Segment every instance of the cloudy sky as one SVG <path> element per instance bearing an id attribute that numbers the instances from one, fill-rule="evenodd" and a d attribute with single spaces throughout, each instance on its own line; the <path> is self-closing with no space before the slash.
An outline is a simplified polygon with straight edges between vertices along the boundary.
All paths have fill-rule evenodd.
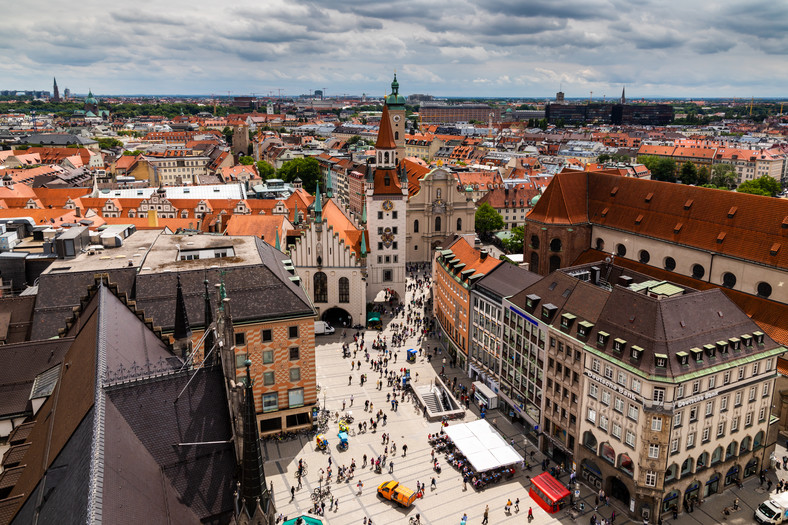
<path id="1" fill-rule="evenodd" d="M 51 89 L 52 76 L 75 93 L 122 94 L 226 94 L 236 95 L 281 93 L 297 95 L 324 88 L 328 96 L 365 93 L 380 97 L 387 89 L 396 69 L 403 94 L 424 93 L 442 96 L 552 97 L 561 86 L 567 97 L 618 97 L 624 84 L 629 97 L 788 97 L 788 3 L 784 0 L 718 0 L 710 3 L 693 0 L 336 0 L 313 2 L 294 0 L 231 1 L 177 0 L 126 2 L 87 0 L 76 2 L 32 1 L 2 3 L 3 24 L 0 39 L 0 89 Z"/>

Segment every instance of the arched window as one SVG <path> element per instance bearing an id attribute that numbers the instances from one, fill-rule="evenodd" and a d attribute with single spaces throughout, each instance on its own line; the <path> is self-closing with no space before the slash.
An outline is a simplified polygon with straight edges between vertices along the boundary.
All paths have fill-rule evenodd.
<path id="1" fill-rule="evenodd" d="M 553 272 L 561 267 L 561 259 L 558 255 L 554 255 L 550 257 L 549 262 L 549 272 Z"/>
<path id="2" fill-rule="evenodd" d="M 596 454 L 598 443 L 595 437 L 592 432 L 586 431 L 583 436 L 583 445 L 587 448 L 591 450 Z"/>
<path id="3" fill-rule="evenodd" d="M 419 222 L 418 220 L 414 220 L 414 233 L 418 233 L 419 231 Z"/>
<path id="4" fill-rule="evenodd" d="M 634 464 L 632 460 L 629 455 L 625 453 L 619 455 L 618 462 L 618 466 L 621 471 L 628 475 L 632 477 L 634 474 Z"/>
<path id="5" fill-rule="evenodd" d="M 722 277 L 722 285 L 727 288 L 731 288 L 735 287 L 737 280 L 736 276 L 732 273 L 728 272 L 725 272 Z"/>
<path id="6" fill-rule="evenodd" d="M 744 479 L 756 473 L 758 465 L 758 461 L 755 457 L 746 464 L 744 471 Z"/>
<path id="7" fill-rule="evenodd" d="M 618 244 L 616 247 L 616 252 L 617 256 L 624 257 L 626 256 L 627 250 L 625 245 L 623 244 Z"/>
<path id="8" fill-rule="evenodd" d="M 663 502 L 663 512 L 667 512 L 673 507 L 679 507 L 679 503 L 678 499 L 680 494 L 677 490 L 673 490 L 664 497 Z"/>
<path id="9" fill-rule="evenodd" d="M 389 152 L 385 152 L 384 155 L 384 163 L 387 164 L 389 163 Z"/>
<path id="10" fill-rule="evenodd" d="M 599 251 L 604 251 L 604 248 L 605 244 L 603 239 L 601 238 L 597 238 L 595 242 L 595 249 Z"/>
<path id="11" fill-rule="evenodd" d="M 181 213 L 181 218 L 188 218 L 188 210 L 182 210 Z"/>
<path id="12" fill-rule="evenodd" d="M 395 131 L 395 140 L 399 140 L 399 132 L 397 131 Z"/>
<path id="13" fill-rule="evenodd" d="M 462 230 L 462 220 L 463 219 L 459 218 L 457 220 L 457 228 L 456 226 L 457 232 L 461 232 Z"/>
<path id="14" fill-rule="evenodd" d="M 702 265 L 698 264 L 693 264 L 692 269 L 692 277 L 696 279 L 702 279 L 705 274 L 705 269 Z"/>
<path id="15" fill-rule="evenodd" d="M 328 294 L 327 289 L 327 275 L 323 272 L 318 272 L 314 274 L 313 283 L 313 298 L 315 303 L 326 303 Z"/>
<path id="16" fill-rule="evenodd" d="M 714 465 L 722 461 L 723 450 L 722 446 L 718 446 L 713 452 L 711 458 L 710 465 Z"/>
<path id="17" fill-rule="evenodd" d="M 671 271 L 675 270 L 676 266 L 676 260 L 671 257 L 666 257 L 664 260 L 664 268 L 669 271 Z"/>
<path id="18" fill-rule="evenodd" d="M 726 462 L 729 458 L 730 459 L 737 455 L 736 454 L 738 450 L 738 442 L 736 441 L 732 441 L 728 446 L 725 453 L 725 458 Z"/>
<path id="19" fill-rule="evenodd" d="M 692 471 L 694 462 L 692 458 L 687 458 L 683 463 L 681 469 L 681 473 L 682 477 L 687 474 L 688 474 Z"/>
<path id="20" fill-rule="evenodd" d="M 531 254 L 529 269 L 531 272 L 538 273 L 539 269 L 539 257 L 538 253 L 534 251 Z"/>
<path id="21" fill-rule="evenodd" d="M 745 453 L 749 451 L 750 446 L 751 442 L 751 438 L 747 435 L 742 441 L 740 445 L 740 449 L 739 453 L 740 455 Z"/>
<path id="22" fill-rule="evenodd" d="M 761 447 L 763 443 L 764 436 L 764 432 L 760 430 L 756 435 L 753 442 L 753 450 L 755 450 Z"/>
<path id="23" fill-rule="evenodd" d="M 709 464 L 709 456 L 708 452 L 702 452 L 704 453 L 700 454 L 697 460 L 697 465 L 696 472 L 705 468 L 710 465 Z"/>
<path id="24" fill-rule="evenodd" d="M 671 481 L 677 477 L 678 473 L 678 466 L 675 462 L 666 470 L 665 477 L 665 483 Z"/>
<path id="25" fill-rule="evenodd" d="M 349 303 L 350 301 L 349 297 L 350 293 L 349 279 L 345 277 L 341 277 L 339 280 L 338 285 L 339 303 Z"/>
<path id="26" fill-rule="evenodd" d="M 616 461 L 616 455 L 614 450 L 608 443 L 604 443 L 600 446 L 599 455 L 603 459 L 607 461 L 612 465 L 614 465 Z"/>
<path id="27" fill-rule="evenodd" d="M 531 238 L 531 248 L 535 249 L 539 249 L 540 245 L 540 241 L 538 236 L 536 235 L 532 235 Z"/>
<path id="28" fill-rule="evenodd" d="M 562 242 L 559 238 L 555 238 L 550 241 L 550 250 L 553 252 L 560 252 L 562 248 Z"/>
<path id="29" fill-rule="evenodd" d="M 441 231 L 441 218 L 442 217 L 439 216 L 435 217 L 435 225 L 434 229 L 436 232 Z"/>

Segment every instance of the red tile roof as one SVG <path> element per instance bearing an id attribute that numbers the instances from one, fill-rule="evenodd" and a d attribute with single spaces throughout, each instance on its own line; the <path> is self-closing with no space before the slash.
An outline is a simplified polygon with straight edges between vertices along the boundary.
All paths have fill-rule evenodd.
<path id="1" fill-rule="evenodd" d="M 391 127 L 389 113 L 387 105 L 384 105 L 382 114 L 380 124 L 377 140 L 375 145 L 376 149 L 396 149 L 397 147 Z"/>

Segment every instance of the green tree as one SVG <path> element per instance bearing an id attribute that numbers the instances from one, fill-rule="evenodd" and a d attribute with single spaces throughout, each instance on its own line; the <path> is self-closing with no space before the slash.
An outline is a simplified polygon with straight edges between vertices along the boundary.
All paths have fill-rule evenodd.
<path id="1" fill-rule="evenodd" d="M 122 147 L 123 143 L 117 139 L 113 138 L 94 138 L 97 140 L 100 149 L 111 149 L 117 147 Z"/>
<path id="2" fill-rule="evenodd" d="M 710 180 L 710 176 L 708 168 L 705 166 L 701 166 L 697 172 L 697 185 L 704 185 L 708 184 Z"/>
<path id="3" fill-rule="evenodd" d="M 250 156 L 241 156 L 239 159 L 239 164 L 244 165 L 253 165 L 254 163 L 254 158 Z"/>
<path id="4" fill-rule="evenodd" d="M 123 153 L 124 156 L 135 156 L 139 155 L 143 153 L 141 150 L 127 150 L 123 151 Z"/>
<path id="5" fill-rule="evenodd" d="M 491 232 L 503 229 L 505 225 L 503 218 L 489 203 L 484 203 L 477 208 L 475 215 L 475 229 L 480 235 L 488 236 Z"/>
<path id="6" fill-rule="evenodd" d="M 728 164 L 717 164 L 712 167 L 712 172 L 710 182 L 713 186 L 729 189 L 731 189 L 736 185 L 737 177 L 734 167 Z"/>
<path id="7" fill-rule="evenodd" d="M 610 160 L 612 156 L 607 153 L 601 153 L 597 158 L 597 162 L 603 164 Z"/>
<path id="8" fill-rule="evenodd" d="M 523 253 L 524 233 L 524 226 L 516 226 L 511 229 L 511 235 L 503 241 L 504 248 L 510 253 L 516 253 L 520 254 Z"/>
<path id="9" fill-rule="evenodd" d="M 682 166 L 680 172 L 680 178 L 682 183 L 689 185 L 693 185 L 697 184 L 698 178 L 697 168 L 695 166 L 692 162 L 686 161 Z"/>
<path id="10" fill-rule="evenodd" d="M 291 160 L 284 163 L 278 172 L 278 177 L 289 183 L 298 178 L 302 179 L 303 188 L 313 194 L 317 184 L 321 180 L 321 175 L 318 161 L 310 156 L 306 158 L 300 158 Z"/>
<path id="11" fill-rule="evenodd" d="M 275 169 L 272 165 L 265 161 L 259 161 L 256 165 L 260 177 L 264 180 L 270 179 L 275 177 Z"/>
<path id="12" fill-rule="evenodd" d="M 652 175 L 652 179 L 661 181 L 676 182 L 676 165 L 673 159 L 649 155 L 645 155 L 637 158 L 638 162 L 646 166 L 650 171 Z"/>
<path id="13" fill-rule="evenodd" d="M 225 140 L 228 145 L 232 145 L 233 131 L 229 126 L 225 126 L 222 130 L 221 132 L 222 134 L 225 138 Z"/>
<path id="14" fill-rule="evenodd" d="M 781 187 L 779 181 L 767 175 L 765 175 L 756 179 L 742 183 L 736 190 L 738 192 L 775 197 L 781 190 Z"/>

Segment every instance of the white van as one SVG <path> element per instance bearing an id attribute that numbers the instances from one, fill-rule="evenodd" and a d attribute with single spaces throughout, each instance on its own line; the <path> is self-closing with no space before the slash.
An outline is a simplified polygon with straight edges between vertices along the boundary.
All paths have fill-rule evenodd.
<path id="1" fill-rule="evenodd" d="M 788 522 L 788 493 L 784 492 L 771 497 L 756 508 L 754 515 L 755 520 L 761 524 L 780 524 Z"/>
<path id="2" fill-rule="evenodd" d="M 333 334 L 336 330 L 327 323 L 328 322 L 322 321 L 315 321 L 315 335 Z"/>

